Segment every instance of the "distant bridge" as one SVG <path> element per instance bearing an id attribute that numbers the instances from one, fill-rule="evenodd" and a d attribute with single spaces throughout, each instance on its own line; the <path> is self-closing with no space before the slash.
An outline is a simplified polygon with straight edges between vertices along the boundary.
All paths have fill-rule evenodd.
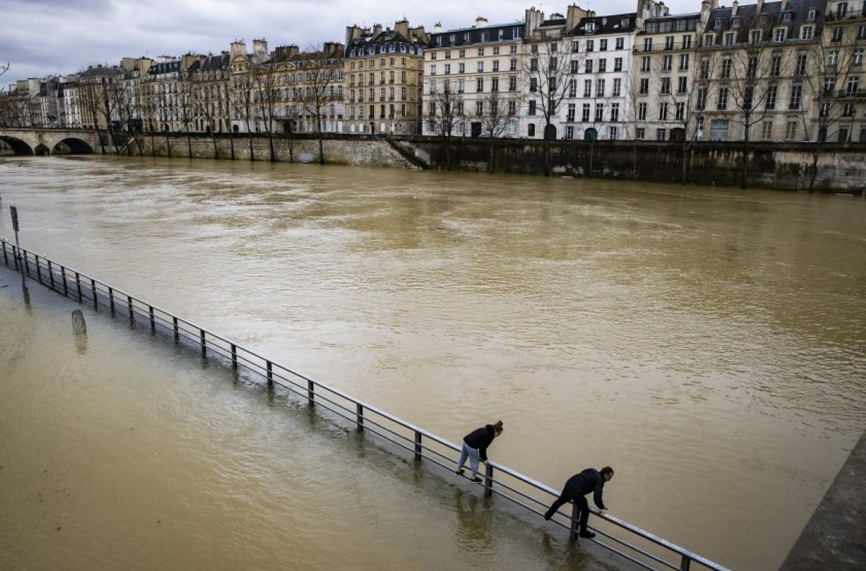
<path id="1" fill-rule="evenodd" d="M 47 155 L 59 153 L 88 154 L 102 152 L 95 130 L 75 129 L 22 128 L 12 128 L 0 127 L 0 140 L 11 148 L 15 155 Z"/>

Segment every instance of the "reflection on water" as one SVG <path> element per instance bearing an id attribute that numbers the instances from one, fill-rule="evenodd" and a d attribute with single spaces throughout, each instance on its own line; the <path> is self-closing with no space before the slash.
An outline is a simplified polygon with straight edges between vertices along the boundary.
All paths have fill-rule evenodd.
<path id="1" fill-rule="evenodd" d="M 455 441 L 481 421 L 502 417 L 510 429 L 491 449 L 491 457 L 555 487 L 586 466 L 613 465 L 618 474 L 604 494 L 613 514 L 738 570 L 776 569 L 864 427 L 866 405 L 866 202 L 860 199 L 613 182 L 233 162 L 41 158 L 0 164 L 4 202 L 27 214 L 22 244 L 103 279 Z M 122 309 L 114 323 L 87 311 L 90 346 L 80 353 L 67 340 L 70 305 L 32 287 L 32 316 L 10 288 L 0 289 L 0 369 L 11 382 L 0 383 L 0 483 L 21 497 L 3 506 L 0 534 L 12 533 L 14 521 L 43 525 L 34 499 L 41 469 L 61 470 L 73 494 L 57 511 L 77 532 L 62 549 L 36 557 L 34 545 L 48 537 L 15 532 L 0 565 L 49 569 L 61 554 L 87 568 L 107 568 L 129 548 L 144 567 L 320 568 L 600 568 L 612 562 L 565 544 L 566 533 L 510 512 L 443 476 L 423 471 L 411 479 L 405 462 L 366 447 L 362 436 L 344 433 L 260 387 L 125 329 Z M 92 535 L 108 528 L 115 543 L 94 541 Z M 0 234 L 10 234 L 9 221 L 0 216 Z M 72 547 L 88 544 L 90 560 Z"/>

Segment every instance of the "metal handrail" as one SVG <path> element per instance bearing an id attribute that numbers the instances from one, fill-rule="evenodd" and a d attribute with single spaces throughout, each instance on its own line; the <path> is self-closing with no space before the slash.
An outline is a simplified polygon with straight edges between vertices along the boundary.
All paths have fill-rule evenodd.
<path id="1" fill-rule="evenodd" d="M 431 447 L 431 442 L 452 453 L 460 451 L 460 447 L 452 442 L 367 403 L 312 377 L 275 362 L 225 337 L 215 334 L 195 323 L 133 296 L 114 286 L 16 245 L 0 236 L 4 264 L 67 297 L 71 295 L 83 304 L 86 300 L 98 312 L 101 303 L 115 315 L 119 312 L 126 312 L 134 325 L 142 320 L 149 324 L 153 335 L 159 327 L 174 334 L 175 342 L 199 347 L 204 359 L 211 352 L 221 357 L 235 369 L 241 367 L 266 379 L 269 388 L 276 384 L 307 400 L 311 406 L 320 407 L 356 425 L 359 431 L 368 431 L 393 444 L 414 453 L 416 460 L 425 459 L 447 470 L 457 464 L 453 458 Z M 595 528 L 601 535 L 632 551 L 627 553 L 597 538 L 590 541 L 648 570 L 659 571 L 645 560 L 660 564 L 669 569 L 688 571 L 693 562 L 713 571 L 731 571 L 725 567 L 629 523 L 590 507 L 590 511 L 601 519 L 643 540 L 679 556 L 678 563 L 672 563 L 627 541 Z M 560 495 L 557 490 L 496 462 L 489 461 L 482 484 L 485 497 L 500 496 L 537 515 L 544 513 L 519 500 L 518 496 L 545 507 L 550 500 L 542 500 L 505 483 L 501 478 L 505 476 L 554 498 Z M 567 525 L 552 518 L 553 523 L 570 530 L 572 539 L 577 535 L 576 509 Z M 339 398 L 355 406 L 354 410 L 327 396 Z M 397 426 L 391 427 L 376 421 L 376 416 Z M 446 464 L 430 455 L 435 455 L 452 466 Z M 499 481 L 493 477 L 495 473 L 501 474 Z M 409 434 L 400 434 L 399 427 Z M 500 490 L 509 490 L 513 496 Z"/>

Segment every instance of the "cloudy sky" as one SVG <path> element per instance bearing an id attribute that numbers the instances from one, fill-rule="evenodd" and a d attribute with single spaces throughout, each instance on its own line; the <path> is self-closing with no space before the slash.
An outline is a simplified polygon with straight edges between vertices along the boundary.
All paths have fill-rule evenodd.
<path id="1" fill-rule="evenodd" d="M 0 80 L 2 86 L 24 78 L 74 72 L 88 65 L 117 62 L 124 56 L 178 55 L 184 53 L 218 53 L 236 39 L 265 38 L 270 48 L 293 43 L 302 46 L 324 41 L 344 41 L 345 27 L 354 24 L 369 25 L 380 23 L 387 26 L 406 16 L 412 26 L 421 25 L 430 30 L 438 20 L 447 29 L 471 25 L 478 15 L 486 16 L 491 24 L 519 20 L 534 0 L 436 0 L 427 2 L 392 0 L 0 0 L 0 63 L 10 63 L 10 69 Z M 610 14 L 635 11 L 636 0 L 582 0 L 579 5 Z M 701 0 L 667 0 L 672 12 L 699 11 Z M 533 4 L 546 13 L 564 12 L 570 0 L 545 1 Z"/>

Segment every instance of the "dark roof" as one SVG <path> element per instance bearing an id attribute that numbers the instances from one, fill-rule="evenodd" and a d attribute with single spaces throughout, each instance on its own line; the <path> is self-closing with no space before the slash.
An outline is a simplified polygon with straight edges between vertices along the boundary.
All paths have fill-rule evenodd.
<path id="1" fill-rule="evenodd" d="M 523 21 L 513 22 L 513 23 L 471 28 L 464 28 L 431 34 L 431 47 L 455 47 L 475 44 L 517 40 L 522 37 L 525 25 Z M 454 42 L 450 40 L 454 35 Z"/>
<path id="2" fill-rule="evenodd" d="M 230 55 L 227 53 L 217 55 L 208 55 L 204 60 L 195 62 L 190 66 L 189 71 L 192 72 L 199 71 L 203 72 L 216 71 L 230 68 Z"/>
<path id="3" fill-rule="evenodd" d="M 800 37 L 800 27 L 804 25 L 812 25 L 816 27 L 813 37 L 818 37 L 823 29 L 826 0 L 788 0 L 785 11 L 782 11 L 782 2 L 766 2 L 759 14 L 756 5 L 749 5 L 739 6 L 736 17 L 740 19 L 740 25 L 734 29 L 733 22 L 732 7 L 722 7 L 711 11 L 704 32 L 715 32 L 736 30 L 738 33 L 737 42 L 748 42 L 748 31 L 756 29 L 763 29 L 767 35 L 765 39 L 769 39 L 773 29 L 781 26 L 788 27 L 787 39 L 795 39 Z M 816 12 L 814 20 L 808 20 L 808 13 L 813 8 Z M 790 13 L 789 21 L 784 21 L 784 13 Z M 721 20 L 721 26 L 717 29 L 716 20 Z M 761 15 L 765 16 L 765 22 L 761 21 Z"/>
<path id="4" fill-rule="evenodd" d="M 568 33 L 569 36 L 590 36 L 612 34 L 629 33 L 635 31 L 637 14 L 635 13 L 625 13 L 614 15 L 598 16 L 582 18 L 575 27 L 575 28 Z M 587 23 L 594 23 L 595 27 L 594 31 L 590 32 L 585 31 Z M 627 25 L 623 26 L 621 21 L 628 19 Z"/>
<path id="5" fill-rule="evenodd" d="M 160 63 L 156 63 L 150 67 L 148 71 L 148 75 L 159 75 L 167 73 L 179 72 L 180 68 L 181 60 L 172 60 L 174 61 Z"/>
<path id="6" fill-rule="evenodd" d="M 395 31 L 387 30 L 377 34 L 371 34 L 362 36 L 354 39 L 346 49 L 346 55 L 350 57 L 355 56 L 391 53 L 413 53 L 422 54 L 425 46 L 420 40 L 416 39 L 411 41 L 401 34 Z"/>

